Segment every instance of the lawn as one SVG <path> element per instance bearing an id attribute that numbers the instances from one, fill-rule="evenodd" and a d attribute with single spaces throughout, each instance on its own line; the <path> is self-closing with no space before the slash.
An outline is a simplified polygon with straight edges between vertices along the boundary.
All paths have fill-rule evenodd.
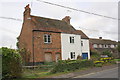
<path id="1" fill-rule="evenodd" d="M 23 72 L 22 77 L 25 78 L 39 78 L 44 77 L 52 74 L 50 73 L 51 69 L 53 69 L 55 64 L 54 62 L 52 63 L 47 63 L 40 65 L 37 66 L 39 67 L 32 69 L 23 69 Z"/>
<path id="2" fill-rule="evenodd" d="M 42 70 L 37 68 L 35 69 L 24 69 L 24 71 L 22 77 L 23 78 L 48 78 L 54 76 L 58 76 L 64 74 L 70 73 L 73 72 L 77 72 L 88 69 L 89 68 L 84 68 L 73 71 L 68 71 L 56 73 L 55 74 L 51 73 L 50 72 L 50 67 L 49 70 L 42 69 Z M 52 68 L 51 67 L 51 69 L 52 69 Z"/>
<path id="3" fill-rule="evenodd" d="M 30 78 L 28 79 L 33 78 L 48 78 L 53 76 L 57 76 L 63 74 L 65 74 L 78 71 L 89 69 L 91 67 L 89 67 L 78 69 L 74 71 L 67 71 L 55 73 L 51 73 L 50 71 L 55 67 L 56 63 L 45 63 L 47 64 L 39 65 L 38 68 L 32 69 L 23 69 L 22 79 L 23 78 Z M 102 66 L 105 66 L 113 64 L 114 63 L 106 63 Z M 120 60 L 120 59 L 114 59 L 116 60 Z M 96 67 L 98 66 L 93 66 Z"/>
<path id="4" fill-rule="evenodd" d="M 2 55 L 0 53 L 0 79 L 2 79 Z"/>
<path id="5" fill-rule="evenodd" d="M 120 59 L 114 59 L 114 61 L 120 61 Z"/>

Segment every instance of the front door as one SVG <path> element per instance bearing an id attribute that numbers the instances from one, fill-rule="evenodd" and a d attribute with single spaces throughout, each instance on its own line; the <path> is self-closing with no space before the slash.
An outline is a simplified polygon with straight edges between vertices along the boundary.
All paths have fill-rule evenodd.
<path id="1" fill-rule="evenodd" d="M 88 59 L 88 53 L 82 53 L 82 59 Z"/>
<path id="2" fill-rule="evenodd" d="M 45 62 L 52 62 L 52 53 L 51 52 L 47 52 L 46 54 L 45 52 Z"/>

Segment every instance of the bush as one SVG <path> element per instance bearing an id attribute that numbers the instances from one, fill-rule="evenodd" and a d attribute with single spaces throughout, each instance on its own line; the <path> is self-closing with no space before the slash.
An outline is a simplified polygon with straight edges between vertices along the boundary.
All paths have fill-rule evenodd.
<path id="1" fill-rule="evenodd" d="M 98 60 L 100 58 L 100 54 L 96 51 L 94 50 L 92 50 L 90 51 L 91 55 L 91 60 Z"/>
<path id="2" fill-rule="evenodd" d="M 103 51 L 102 54 L 103 55 L 107 55 L 108 57 L 112 57 L 112 53 L 110 51 L 106 50 L 107 51 Z"/>
<path id="3" fill-rule="evenodd" d="M 114 59 L 113 58 L 113 57 L 107 57 L 103 58 L 100 58 L 100 60 L 105 62 L 109 62 Z"/>
<path id="4" fill-rule="evenodd" d="M 95 64 L 95 67 L 102 67 L 103 64 L 101 63 L 97 63 L 99 64 Z"/>
<path id="5" fill-rule="evenodd" d="M 82 60 L 82 56 L 78 55 L 77 58 L 78 60 Z"/>
<path id="6" fill-rule="evenodd" d="M 59 61 L 51 71 L 51 73 L 63 72 L 68 71 L 73 71 L 79 69 L 90 67 L 93 67 L 94 65 L 93 61 L 87 60 L 64 60 L 62 61 L 63 60 Z"/>
<path id="7" fill-rule="evenodd" d="M 21 66 L 22 63 L 21 58 L 17 51 L 13 49 L 9 49 L 5 47 L 3 47 L 1 48 L 2 52 L 2 77 L 5 78 L 17 78 L 21 77 L 22 69 L 22 64 Z"/>

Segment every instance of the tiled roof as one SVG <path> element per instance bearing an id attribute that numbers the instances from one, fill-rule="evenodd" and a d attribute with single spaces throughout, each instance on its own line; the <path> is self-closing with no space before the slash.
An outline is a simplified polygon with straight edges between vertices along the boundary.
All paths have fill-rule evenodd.
<path id="1" fill-rule="evenodd" d="M 39 30 L 52 31 L 61 32 L 65 32 L 74 33 L 76 30 L 73 26 L 69 24 L 64 21 L 60 20 L 47 18 L 34 16 L 31 16 L 32 20 L 32 22 L 35 24 L 36 28 L 35 26 L 34 30 Z"/>
<path id="2" fill-rule="evenodd" d="M 85 34 L 80 30 L 76 30 L 77 33 L 80 34 L 82 39 L 89 39 L 87 35 Z"/>
<path id="3" fill-rule="evenodd" d="M 53 19 L 42 17 L 35 16 L 31 15 L 32 21 L 35 26 L 33 29 L 34 30 L 50 31 L 57 32 L 65 33 L 74 34 L 78 34 L 82 36 L 80 37 L 84 39 L 88 39 L 88 37 L 80 30 L 76 30 L 73 26 L 66 22 L 62 20 Z"/>
<path id="4" fill-rule="evenodd" d="M 117 42 L 115 41 L 104 39 L 96 39 L 90 38 L 89 41 L 90 39 L 90 43 L 99 44 L 117 44 Z"/>

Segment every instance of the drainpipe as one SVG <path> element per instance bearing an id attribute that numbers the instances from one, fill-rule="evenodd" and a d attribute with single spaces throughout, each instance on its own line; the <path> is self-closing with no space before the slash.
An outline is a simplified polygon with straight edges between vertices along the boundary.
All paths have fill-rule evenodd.
<path id="1" fill-rule="evenodd" d="M 34 60 L 34 30 L 32 30 L 32 47 L 33 59 L 33 70 L 34 68 L 35 63 Z"/>

